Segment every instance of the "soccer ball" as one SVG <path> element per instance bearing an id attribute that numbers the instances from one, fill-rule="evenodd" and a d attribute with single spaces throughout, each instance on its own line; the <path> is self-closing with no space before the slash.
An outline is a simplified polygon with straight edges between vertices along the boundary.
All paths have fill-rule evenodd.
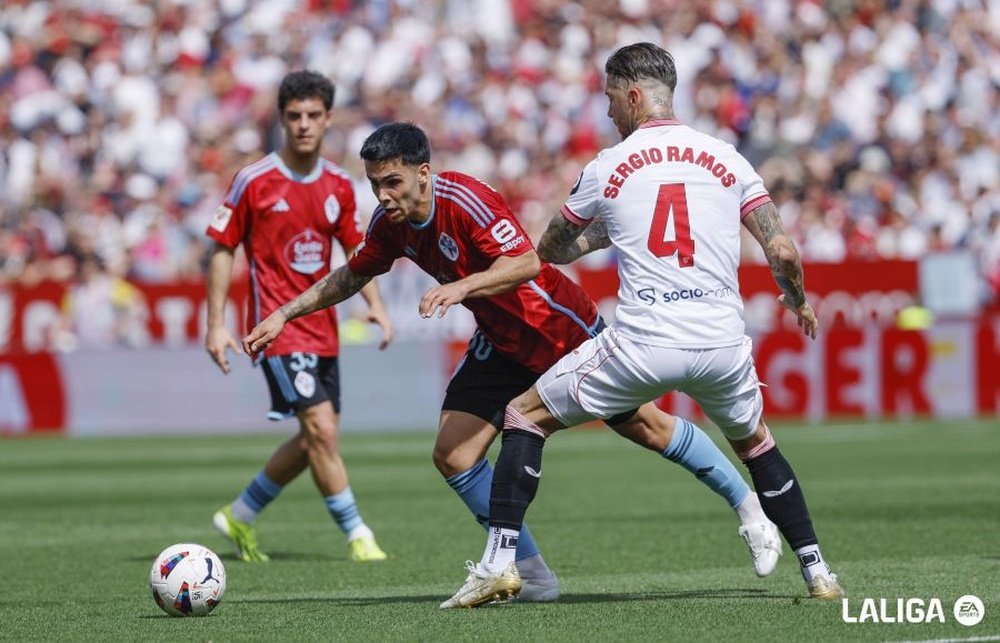
<path id="1" fill-rule="evenodd" d="M 158 606 L 171 616 L 204 616 L 213 610 L 222 599 L 226 586 L 226 575 L 224 567 L 218 556 L 208 548 L 197 544 L 183 543 L 173 545 L 162 551 L 153 562 L 149 575 L 150 588 L 154 599 Z"/>

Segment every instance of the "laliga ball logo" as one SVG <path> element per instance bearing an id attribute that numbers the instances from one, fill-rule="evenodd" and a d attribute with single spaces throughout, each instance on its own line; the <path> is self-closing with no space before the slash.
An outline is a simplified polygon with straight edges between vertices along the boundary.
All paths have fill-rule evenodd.
<path id="1" fill-rule="evenodd" d="M 983 619 L 985 610 L 983 602 L 977 596 L 971 595 L 964 595 L 955 602 L 953 613 L 956 620 L 964 626 L 973 626 L 979 623 Z"/>

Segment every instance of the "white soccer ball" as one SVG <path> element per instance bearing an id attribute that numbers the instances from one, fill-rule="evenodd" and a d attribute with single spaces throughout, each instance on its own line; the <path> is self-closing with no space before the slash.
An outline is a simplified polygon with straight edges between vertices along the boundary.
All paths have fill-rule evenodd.
<path id="1" fill-rule="evenodd" d="M 224 567 L 218 556 L 206 546 L 190 543 L 182 543 L 170 546 L 161 552 L 153 562 L 149 576 L 150 587 L 154 599 L 158 606 L 171 616 L 204 616 L 213 610 L 222 599 L 226 588 L 226 575 Z"/>

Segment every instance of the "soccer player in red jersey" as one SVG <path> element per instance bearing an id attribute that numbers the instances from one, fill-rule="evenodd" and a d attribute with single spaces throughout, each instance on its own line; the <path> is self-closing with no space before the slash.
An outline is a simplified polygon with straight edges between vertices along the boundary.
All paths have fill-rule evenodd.
<path id="1" fill-rule="evenodd" d="M 541 261 L 504 199 L 494 189 L 470 176 L 455 172 L 430 173 L 430 148 L 423 130 L 407 122 L 383 125 L 366 140 L 361 151 L 370 183 L 381 205 L 376 210 L 362 246 L 348 262 L 290 302 L 277 309 L 244 339 L 244 349 L 253 356 L 279 339 L 287 321 L 337 303 L 367 284 L 376 275 L 387 272 L 397 258 L 407 257 L 440 282 L 424 294 L 418 308 L 423 317 L 442 316 L 451 305 L 462 304 L 473 312 L 478 326 L 465 357 L 450 382 L 442 408 L 434 456 L 435 465 L 481 524 L 487 522 L 492 471 L 484 455 L 503 425 L 506 402 L 532 385 L 540 373 L 600 330 L 603 325 L 594 303 L 575 282 Z M 675 420 L 650 403 L 607 419 L 607 423 L 624 436 L 682 465 L 729 502 L 752 535 L 751 551 L 758 574 L 765 575 L 775 568 L 779 551 L 764 547 L 760 538 L 778 538 L 775 528 L 764 516 L 758 500 L 726 458 L 698 428 L 685 429 L 682 449 L 673 441 Z M 516 543 L 521 600 L 540 601 L 555 600 L 559 594 L 558 580 L 545 564 L 529 531 L 524 530 Z"/>
<path id="2" fill-rule="evenodd" d="M 240 349 L 224 323 L 224 305 L 230 284 L 235 248 L 242 242 L 250 264 L 251 296 L 247 312 L 247 327 L 252 327 L 288 299 L 330 273 L 332 239 L 336 239 L 348 254 L 362 241 L 352 184 L 348 175 L 335 164 L 319 156 L 323 137 L 331 122 L 334 87 L 324 76 L 308 70 L 287 74 L 279 88 L 278 107 L 285 136 L 283 148 L 239 170 L 206 233 L 216 242 L 207 273 L 208 321 L 206 349 L 225 374 L 230 370 L 225 349 Z M 265 561 L 269 558 L 258 549 L 254 524 L 255 516 L 279 494 L 280 490 L 308 467 L 331 515 L 348 539 L 351 559 L 361 562 L 386 559 L 359 513 L 338 448 L 340 400 L 336 309 L 331 308 L 289 323 L 286 334 L 255 359 L 262 365 L 273 403 L 268 417 L 276 420 L 296 415 L 300 431 L 281 445 L 236 500 L 214 514 L 214 526 L 235 543 L 243 561 Z M 383 328 L 383 349 L 392 338 L 392 327 L 373 280 L 359 290 L 369 305 L 368 319 Z"/>

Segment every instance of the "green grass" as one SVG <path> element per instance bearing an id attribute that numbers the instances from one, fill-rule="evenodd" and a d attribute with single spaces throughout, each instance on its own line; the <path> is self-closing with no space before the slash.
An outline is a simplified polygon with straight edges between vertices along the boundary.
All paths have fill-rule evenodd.
<path id="1" fill-rule="evenodd" d="M 723 503 L 677 467 L 604 431 L 578 430 L 555 436 L 547 448 L 544 483 L 528 517 L 547 559 L 562 579 L 563 600 L 551 605 L 504 605 L 469 611 L 439 611 L 436 606 L 464 580 L 463 560 L 480 556 L 485 536 L 430 464 L 431 434 L 344 436 L 343 448 L 361 510 L 392 559 L 365 565 L 348 562 L 346 547 L 307 477 L 296 481 L 259 520 L 260 544 L 274 559 L 266 565 L 241 564 L 211 527 L 210 514 L 240 491 L 280 439 L 276 436 L 97 439 L 9 439 L 0 442 L 0 640 L 194 640 L 491 640 L 912 640 L 1000 636 L 1000 425 L 993 421 L 778 427 L 774 432 L 804 486 L 824 552 L 848 587 L 855 616 L 864 597 L 940 597 L 946 611 L 946 624 L 844 624 L 840 604 L 803 600 L 805 586 L 788 551 L 773 576 L 761 580 L 752 575 L 734 517 Z M 147 592 L 147 572 L 155 554 L 169 544 L 199 541 L 222 554 L 229 575 L 226 599 L 207 619 L 175 619 L 161 613 Z M 986 620 L 971 629 L 957 624 L 950 613 L 954 600 L 965 593 L 977 594 L 986 604 Z"/>

